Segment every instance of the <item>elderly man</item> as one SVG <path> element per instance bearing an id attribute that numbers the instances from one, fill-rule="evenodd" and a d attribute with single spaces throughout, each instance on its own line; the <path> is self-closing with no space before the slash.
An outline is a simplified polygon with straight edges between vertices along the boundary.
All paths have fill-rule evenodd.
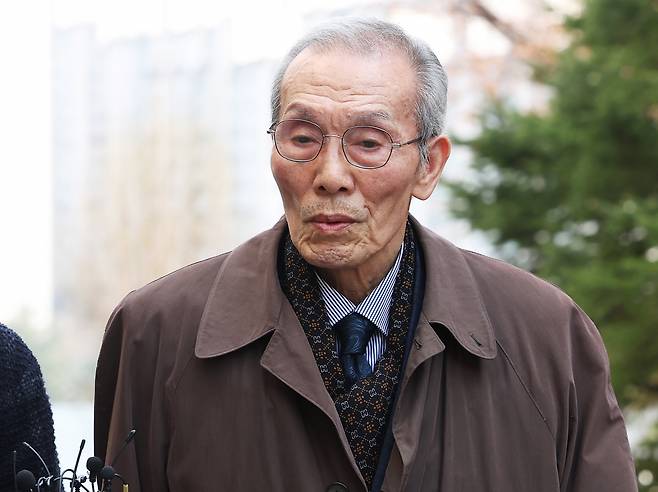
<path id="1" fill-rule="evenodd" d="M 95 407 L 97 452 L 111 460 L 130 428 L 139 434 L 115 466 L 137 491 L 233 490 L 246 491 L 417 491 L 624 492 L 637 489 L 622 416 L 610 386 L 607 358 L 597 329 L 572 300 L 556 288 L 514 267 L 458 248 L 423 227 L 408 215 L 411 198 L 427 199 L 434 190 L 450 151 L 449 139 L 443 135 L 447 79 L 438 59 L 425 44 L 411 39 L 395 25 L 376 21 L 348 21 L 320 29 L 298 43 L 285 59 L 272 91 L 271 168 L 282 197 L 285 219 L 229 253 L 188 266 L 127 295 L 111 316 L 98 363 Z"/>

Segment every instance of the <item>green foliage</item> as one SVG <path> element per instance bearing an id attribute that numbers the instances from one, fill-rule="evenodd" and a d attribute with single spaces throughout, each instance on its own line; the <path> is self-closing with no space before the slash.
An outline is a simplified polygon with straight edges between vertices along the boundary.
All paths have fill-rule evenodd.
<path id="1" fill-rule="evenodd" d="M 537 67 L 537 79 L 551 88 L 553 96 L 547 110 L 537 114 L 520 113 L 507 101 L 493 101 L 481 116 L 482 132 L 477 138 L 463 142 L 474 151 L 474 169 L 478 178 L 472 182 L 452 182 L 453 212 L 457 217 L 467 219 L 475 229 L 489 231 L 505 259 L 531 270 L 561 286 L 578 302 L 600 327 L 609 352 L 614 385 L 621 404 L 647 405 L 658 400 L 658 0 L 587 0 L 581 16 L 565 21 L 572 38 L 571 45 L 558 55 L 555 65 Z"/>

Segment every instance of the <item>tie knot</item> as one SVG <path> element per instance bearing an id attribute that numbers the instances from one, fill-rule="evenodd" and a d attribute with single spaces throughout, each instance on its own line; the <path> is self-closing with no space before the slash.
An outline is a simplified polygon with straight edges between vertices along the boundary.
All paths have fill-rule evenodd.
<path id="1" fill-rule="evenodd" d="M 364 354 L 366 346 L 374 331 L 375 325 L 363 316 L 354 312 L 343 318 L 334 325 L 340 341 L 341 354 Z"/>

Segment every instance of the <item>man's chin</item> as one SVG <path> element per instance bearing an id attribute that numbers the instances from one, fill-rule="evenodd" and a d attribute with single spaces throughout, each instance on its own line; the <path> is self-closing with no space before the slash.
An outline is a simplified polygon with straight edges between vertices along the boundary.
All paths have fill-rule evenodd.
<path id="1" fill-rule="evenodd" d="M 345 244 L 335 245 L 315 245 L 303 244 L 298 249 L 303 258 L 310 264 L 316 268 L 323 269 L 333 269 L 349 267 L 353 259 L 353 252 L 351 247 Z"/>

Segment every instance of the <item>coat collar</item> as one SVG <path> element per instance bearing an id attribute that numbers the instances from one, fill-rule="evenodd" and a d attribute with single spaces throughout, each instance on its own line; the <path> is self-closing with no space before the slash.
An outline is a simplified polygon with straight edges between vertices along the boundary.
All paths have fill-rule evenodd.
<path id="1" fill-rule="evenodd" d="M 196 342 L 195 353 L 200 359 L 222 355 L 238 349 L 277 329 L 289 329 L 280 322 L 280 318 L 287 301 L 279 283 L 276 263 L 279 242 L 287 224 L 283 218 L 270 230 L 262 233 L 243 244 L 227 255 L 214 282 L 201 319 Z M 493 330 L 476 282 L 462 251 L 420 224 L 412 216 L 411 221 L 424 254 L 426 277 L 425 293 L 422 312 L 425 318 L 434 326 L 441 325 L 448 329 L 453 336 L 465 350 L 481 358 L 490 359 L 496 356 L 496 344 Z"/>
<path id="2" fill-rule="evenodd" d="M 497 352 L 494 332 L 477 284 L 470 267 L 465 258 L 465 253 L 454 245 L 418 223 L 414 218 L 409 217 L 417 235 L 424 256 L 425 268 L 425 292 L 422 312 L 431 325 L 444 325 L 463 348 L 474 355 L 486 359 L 494 359 Z"/>

